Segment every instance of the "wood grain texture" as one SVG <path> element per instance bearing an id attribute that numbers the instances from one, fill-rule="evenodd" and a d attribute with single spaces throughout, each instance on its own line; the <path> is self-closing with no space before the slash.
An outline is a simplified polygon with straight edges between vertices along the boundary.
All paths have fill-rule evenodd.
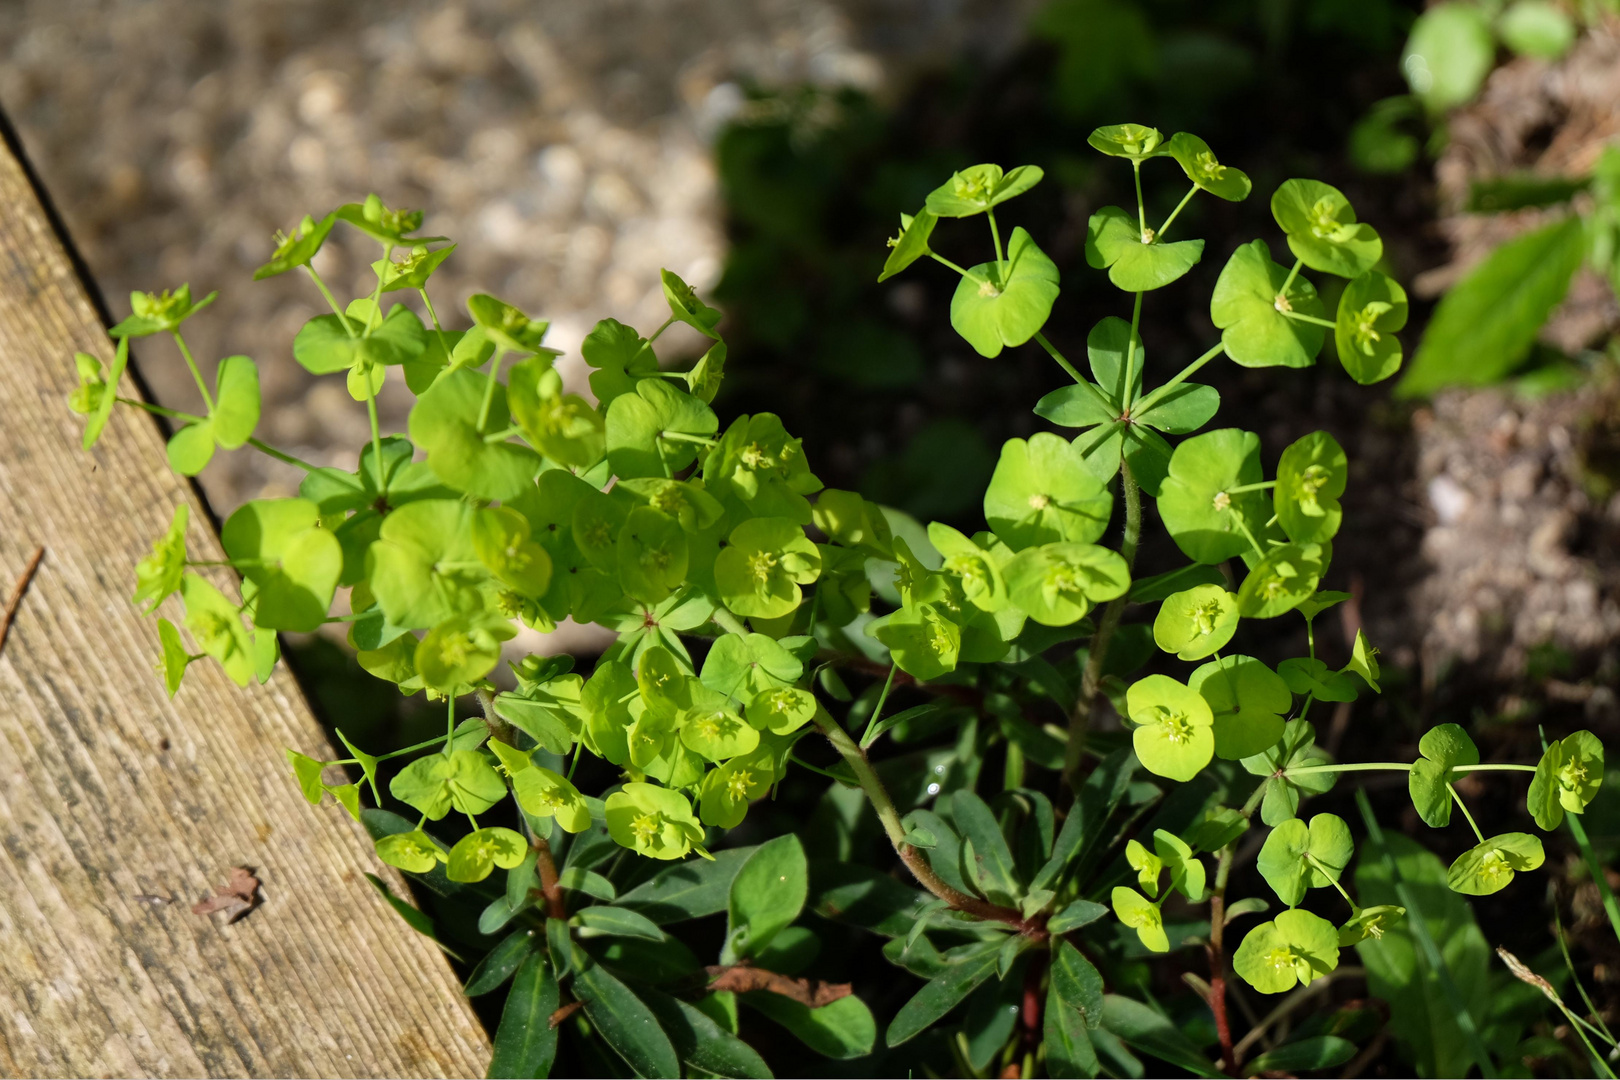
<path id="1" fill-rule="evenodd" d="M 196 663 L 172 703 L 153 668 L 160 654 L 155 625 L 130 604 L 134 566 L 181 502 L 192 502 L 191 558 L 224 557 L 191 488 L 167 469 L 161 432 L 142 412 L 120 406 L 95 450 L 80 451 L 80 418 L 67 411 L 75 349 L 112 359 L 103 327 L 16 159 L 0 144 L 0 593 L 7 592 L 38 543 L 47 550 L 0 654 L 0 1071 L 15 1076 L 481 1076 L 489 1057 L 488 1041 L 441 953 L 388 909 L 361 874 L 380 870 L 361 827 L 330 801 L 315 809 L 303 801 L 281 754 L 284 745 L 335 758 L 293 680 L 281 670 L 266 685 L 237 689 L 212 660 Z M 239 923 L 190 913 L 191 904 L 224 882 L 232 865 L 252 866 L 263 881 L 264 903 Z M 167 905 L 136 897 L 173 896 Z"/>

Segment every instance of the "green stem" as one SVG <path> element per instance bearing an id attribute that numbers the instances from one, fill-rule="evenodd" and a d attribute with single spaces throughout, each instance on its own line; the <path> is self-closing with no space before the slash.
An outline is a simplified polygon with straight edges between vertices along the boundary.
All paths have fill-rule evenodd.
<path id="1" fill-rule="evenodd" d="M 860 746 L 863 750 L 871 745 L 873 730 L 879 721 L 885 704 L 893 685 L 897 665 L 892 662 L 887 677 L 879 697 L 876 706 L 860 741 Z"/>
<path id="2" fill-rule="evenodd" d="M 1142 398 L 1135 411 L 1139 414 L 1145 412 L 1155 405 L 1172 390 L 1209 362 L 1224 353 L 1224 342 L 1220 342 L 1191 363 L 1167 382 L 1157 387 Z"/>
<path id="3" fill-rule="evenodd" d="M 932 894 L 956 909 L 987 920 L 1002 922 L 1025 932 L 1033 930 L 1018 912 L 960 892 L 938 876 L 922 853 L 905 841 L 906 832 L 899 813 L 876 771 L 865 754 L 845 730 L 823 712 L 811 720 L 848 764 L 860 784 L 895 851 L 919 883 Z"/>
<path id="4" fill-rule="evenodd" d="M 965 278 L 982 283 L 984 279 L 959 266 L 950 260 L 930 250 L 928 254 L 936 261 L 946 266 Z"/>
<path id="5" fill-rule="evenodd" d="M 665 330 L 675 323 L 675 318 L 671 316 L 657 329 L 651 337 L 647 339 L 646 344 L 648 346 L 652 345 Z"/>
<path id="6" fill-rule="evenodd" d="M 1291 311 L 1280 312 L 1286 317 L 1293 320 L 1314 324 L 1329 328 L 1335 328 L 1337 324 L 1332 321 Z"/>
<path id="7" fill-rule="evenodd" d="M 718 440 L 708 437 L 676 431 L 663 431 L 658 434 L 660 438 L 693 443 L 711 447 L 718 445 Z"/>
<path id="8" fill-rule="evenodd" d="M 1483 835 L 1459 794 L 1451 783 L 1447 781 L 1446 786 L 1453 800 L 1465 818 L 1481 844 L 1485 843 Z"/>
<path id="9" fill-rule="evenodd" d="M 1128 600 L 1126 595 L 1109 602 L 1104 610 L 1090 645 L 1090 651 L 1082 677 L 1081 690 L 1070 719 L 1062 782 L 1064 789 L 1076 791 L 1075 778 L 1082 760 L 1091 713 L 1100 687 L 1107 650 Z M 1128 570 L 1132 570 L 1140 537 L 1142 516 L 1140 490 L 1128 462 L 1121 461 L 1121 477 L 1126 516 L 1120 551 Z"/>
<path id="10" fill-rule="evenodd" d="M 1094 384 L 1084 378 L 1076 368 L 1050 342 L 1039 330 L 1035 335 L 1035 339 L 1073 380 L 1090 394 L 1092 398 L 1108 412 L 1112 412 L 1114 408 L 1113 404 L 1107 400 Z"/>
<path id="11" fill-rule="evenodd" d="M 1227 495 L 1234 495 L 1254 491 L 1270 489 L 1276 486 L 1277 481 L 1273 480 L 1253 483 L 1225 489 Z"/>
<path id="12" fill-rule="evenodd" d="M 369 339 L 375 328 L 381 323 L 380 298 L 383 287 L 383 280 L 386 269 L 391 263 L 392 244 L 384 243 L 384 270 L 378 272 L 376 288 L 371 298 L 372 310 L 362 334 L 362 339 Z"/>
<path id="13" fill-rule="evenodd" d="M 1410 771 L 1412 767 L 1411 763 L 1391 762 L 1366 762 L 1364 763 L 1347 763 L 1292 767 L 1286 769 L 1286 775 L 1293 776 L 1364 771 Z"/>
<path id="14" fill-rule="evenodd" d="M 1142 243 L 1146 244 L 1150 242 L 1145 216 L 1145 208 L 1140 177 L 1140 161 L 1132 160 L 1133 173 L 1139 212 L 1139 236 Z"/>
<path id="15" fill-rule="evenodd" d="M 1296 259 L 1296 261 L 1278 292 L 1278 297 L 1282 298 L 1286 298 L 1286 294 L 1296 278 L 1303 264 L 1303 259 Z"/>
<path id="16" fill-rule="evenodd" d="M 1121 398 L 1124 415 L 1130 415 L 1134 397 L 1134 389 L 1136 378 L 1135 364 L 1136 363 L 1140 318 L 1144 293 L 1136 292 L 1127 347 L 1124 385 L 1121 391 Z"/>
<path id="17" fill-rule="evenodd" d="M 1464 765 L 1451 766 L 1451 771 L 1455 773 L 1461 773 L 1483 771 L 1511 771 L 1536 772 L 1536 766 L 1522 764 L 1500 763 L 1485 763 L 1487 764 Z"/>
<path id="18" fill-rule="evenodd" d="M 376 402 L 376 394 L 368 372 L 363 376 L 366 380 L 367 392 L 367 410 L 371 430 L 375 479 L 377 491 L 382 495 L 386 495 L 386 483 L 384 471 L 384 462 L 381 444 L 380 427 Z"/>
<path id="19" fill-rule="evenodd" d="M 491 444 L 505 441 L 514 436 L 521 434 L 521 429 L 518 425 L 513 425 L 501 431 L 492 433 L 484 436 L 483 440 L 485 444 Z"/>
<path id="20" fill-rule="evenodd" d="M 448 736 L 439 736 L 415 745 L 377 756 L 377 761 L 388 760 L 406 755 L 433 746 L 443 744 Z"/>
<path id="21" fill-rule="evenodd" d="M 208 414 L 212 415 L 215 405 L 212 397 L 201 375 L 197 365 L 179 330 L 174 328 L 171 333 L 193 377 L 206 405 Z"/>
<path id="22" fill-rule="evenodd" d="M 714 622 L 724 630 L 729 633 L 741 636 L 747 636 L 748 630 L 739 618 L 727 609 L 718 606 L 711 617 Z"/>
<path id="23" fill-rule="evenodd" d="M 318 273 L 307 262 L 303 267 L 328 303 L 334 314 L 339 318 L 340 322 L 348 336 L 353 339 L 356 335 L 348 317 L 337 303 L 334 297 Z"/>
<path id="24" fill-rule="evenodd" d="M 1002 244 L 993 209 L 987 209 L 986 213 L 992 235 L 996 260 L 997 274 L 1001 279 L 1003 287 L 1005 286 L 1005 278 L 1002 273 L 1005 261 Z"/>
<path id="25" fill-rule="evenodd" d="M 256 438 L 250 438 L 246 444 L 273 458 L 282 462 L 299 468 L 307 472 L 315 472 L 319 467 L 275 448 Z"/>
<path id="26" fill-rule="evenodd" d="M 803 760 L 797 756 L 790 754 L 788 760 L 801 767 L 818 774 L 843 783 L 847 783 L 848 777 L 839 775 Z"/>
<path id="27" fill-rule="evenodd" d="M 482 435 L 493 402 L 494 390 L 497 384 L 499 370 L 507 350 L 498 348 L 492 360 L 486 382 L 478 416 L 476 430 Z"/>
<path id="28" fill-rule="evenodd" d="M 1620 908 L 1606 878 L 1605 868 L 1599 860 L 1577 815 L 1565 814 L 1565 820 L 1581 851 L 1592 874 L 1605 910 L 1617 939 L 1620 940 Z"/>
<path id="29" fill-rule="evenodd" d="M 1161 240 L 1174 221 L 1182 210 L 1199 190 L 1195 183 L 1162 225 L 1155 236 L 1155 240 Z"/>
<path id="30" fill-rule="evenodd" d="M 205 418 L 138 400 L 124 397 L 115 397 L 116 402 L 136 407 L 158 416 L 196 423 L 202 422 Z"/>
<path id="31" fill-rule="evenodd" d="M 568 772 L 565 778 L 571 782 L 574 774 L 579 764 L 583 750 L 583 741 L 576 742 L 575 751 Z"/>
<path id="32" fill-rule="evenodd" d="M 451 349 L 445 337 L 444 332 L 424 285 L 418 288 L 418 292 L 429 315 L 447 363 L 450 358 Z"/>
<path id="33" fill-rule="evenodd" d="M 1263 560 L 1267 555 L 1249 528 L 1241 513 L 1233 512 L 1232 516 L 1241 531 L 1250 543 L 1258 558 Z"/>

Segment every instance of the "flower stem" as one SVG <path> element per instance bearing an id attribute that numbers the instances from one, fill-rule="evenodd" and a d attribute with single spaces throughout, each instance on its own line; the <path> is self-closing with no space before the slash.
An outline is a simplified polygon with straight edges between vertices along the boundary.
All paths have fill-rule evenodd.
<path id="1" fill-rule="evenodd" d="M 436 333 L 447 362 L 450 358 L 451 349 L 446 339 L 438 317 L 424 285 L 418 291 Z"/>
<path id="2" fill-rule="evenodd" d="M 383 287 L 383 279 L 386 268 L 391 262 L 391 253 L 394 245 L 384 243 L 384 270 L 377 273 L 377 284 L 371 299 L 373 305 L 361 337 L 367 340 L 381 323 L 380 298 Z"/>
<path id="3" fill-rule="evenodd" d="M 492 359 L 478 415 L 476 429 L 481 435 L 484 430 L 492 405 L 500 367 L 505 355 L 505 350 L 498 348 Z"/>
<path id="4" fill-rule="evenodd" d="M 115 398 L 117 402 L 142 409 L 152 414 L 171 419 L 181 420 L 196 423 L 201 422 L 205 419 L 199 416 L 167 408 L 139 400 L 120 396 Z"/>
<path id="5" fill-rule="evenodd" d="M 1459 794 L 1451 783 L 1447 782 L 1446 786 L 1452 798 L 1474 832 L 1480 844 L 1485 842 L 1483 835 Z"/>
<path id="6" fill-rule="evenodd" d="M 1155 236 L 1156 241 L 1161 239 L 1182 210 L 1199 190 L 1195 183 L 1162 225 Z"/>
<path id="7" fill-rule="evenodd" d="M 1209 362 L 1223 353 L 1225 348 L 1224 342 L 1219 342 L 1165 383 L 1146 394 L 1136 406 L 1135 411 L 1138 415 L 1150 409 L 1172 390 Z"/>
<path id="8" fill-rule="evenodd" d="M 1286 775 L 1291 777 L 1305 775 L 1363 771 L 1410 771 L 1412 767 L 1411 763 L 1391 762 L 1367 762 L 1363 763 L 1346 763 L 1291 767 L 1286 770 Z"/>
<path id="9" fill-rule="evenodd" d="M 1137 292 L 1135 296 L 1129 336 L 1127 342 L 1126 362 L 1124 383 L 1120 394 L 1125 416 L 1130 414 L 1134 396 L 1134 386 L 1137 374 L 1135 368 L 1137 356 L 1137 345 L 1143 297 L 1143 292 Z"/>
<path id="10" fill-rule="evenodd" d="M 271 457 L 284 463 L 292 465 L 308 472 L 314 472 L 319 467 L 277 449 L 256 438 L 250 438 L 247 444 Z"/>
<path id="11" fill-rule="evenodd" d="M 1005 262 L 1002 244 L 993 209 L 988 209 L 986 213 L 992 235 L 996 259 L 997 274 L 1001 281 L 1001 285 L 1005 288 L 1006 280 L 1002 273 Z"/>
<path id="12" fill-rule="evenodd" d="M 353 339 L 356 335 L 347 315 L 338 305 L 335 299 L 323 280 L 313 267 L 306 263 L 303 267 L 328 303 L 334 314 L 339 318 L 340 322 L 348 336 Z"/>
<path id="13" fill-rule="evenodd" d="M 215 404 L 211 395 L 201 375 L 197 365 L 179 330 L 174 328 L 171 333 L 192 375 L 201 394 L 210 415 L 214 412 Z"/>
<path id="14" fill-rule="evenodd" d="M 1292 311 L 1284 311 L 1280 313 L 1290 319 L 1303 322 L 1310 323 L 1330 328 L 1334 328 L 1337 324 L 1333 321 Z"/>
<path id="15" fill-rule="evenodd" d="M 1139 236 L 1143 244 L 1149 243 L 1145 215 L 1145 202 L 1143 196 L 1140 175 L 1140 162 L 1132 159 L 1134 181 L 1139 213 Z"/>
<path id="16" fill-rule="evenodd" d="M 983 279 L 958 265 L 950 260 L 930 250 L 928 254 L 936 261 L 955 271 L 961 276 L 968 279 L 976 281 L 983 281 Z"/>
<path id="17" fill-rule="evenodd" d="M 871 717 L 860 741 L 860 747 L 864 750 L 870 746 L 873 738 L 873 730 L 877 725 L 882 714 L 883 709 L 893 685 L 897 665 L 891 662 L 889 672 Z"/>
<path id="18" fill-rule="evenodd" d="M 1100 688 L 1107 651 L 1129 597 L 1122 596 L 1110 602 L 1104 610 L 1090 645 L 1090 651 L 1082 677 L 1080 693 L 1070 718 L 1068 740 L 1062 777 L 1063 788 L 1075 791 L 1075 778 L 1082 760 L 1091 713 Z M 1128 462 L 1121 461 L 1121 477 L 1126 516 L 1120 551 L 1128 570 L 1132 569 L 1140 537 L 1142 516 L 1140 490 Z"/>
<path id="19" fill-rule="evenodd" d="M 1303 259 L 1296 259 L 1296 261 L 1278 292 L 1278 297 L 1285 298 L 1289 289 L 1295 280 L 1303 264 Z"/>

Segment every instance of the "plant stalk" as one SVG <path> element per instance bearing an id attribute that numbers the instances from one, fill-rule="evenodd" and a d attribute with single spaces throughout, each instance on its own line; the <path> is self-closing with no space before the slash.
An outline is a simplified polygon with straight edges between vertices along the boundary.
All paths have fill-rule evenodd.
<path id="1" fill-rule="evenodd" d="M 1075 776 L 1081 763 L 1092 710 L 1100 687 L 1107 650 L 1128 600 L 1128 594 L 1111 601 L 1104 610 L 1096 632 L 1090 644 L 1090 652 L 1083 674 L 1080 692 L 1070 719 L 1068 743 L 1062 777 L 1062 787 L 1073 792 Z M 1140 537 L 1142 516 L 1140 490 L 1128 463 L 1121 460 L 1121 475 L 1126 517 L 1120 551 L 1129 571 L 1133 566 Z"/>
<path id="2" fill-rule="evenodd" d="M 818 715 L 812 721 L 849 765 L 865 793 L 897 854 L 915 878 L 927 891 L 956 909 L 986 920 L 1002 922 L 1024 933 L 1044 935 L 1044 930 L 1028 921 L 1018 912 L 963 893 L 941 879 L 920 851 L 905 841 L 906 832 L 899 813 L 870 760 L 850 736 L 832 719 Z"/>

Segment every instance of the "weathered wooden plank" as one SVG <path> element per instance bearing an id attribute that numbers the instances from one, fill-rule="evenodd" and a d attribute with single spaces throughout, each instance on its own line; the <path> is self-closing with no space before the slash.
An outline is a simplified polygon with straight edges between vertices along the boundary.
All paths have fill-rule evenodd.
<path id="1" fill-rule="evenodd" d="M 201 560 L 224 557 L 193 490 L 166 469 L 161 431 L 141 414 L 121 407 L 92 453 L 78 450 L 80 420 L 66 410 L 76 348 L 111 359 L 102 326 L 19 163 L 0 145 L 0 602 L 38 543 L 47 550 L 0 655 L 0 1071 L 21 1076 L 438 1076 L 482 1074 L 488 1042 L 441 953 L 388 910 L 360 873 L 376 864 L 363 833 L 337 806 L 304 804 L 284 766 L 283 745 L 327 755 L 324 737 L 288 674 L 240 691 L 210 662 L 196 664 L 172 703 L 152 669 L 159 653 L 155 626 L 129 603 L 133 566 L 182 501 L 193 505 L 190 553 Z M 254 867 L 263 881 L 264 905 L 234 925 L 190 913 L 190 905 L 224 882 L 232 864 Z M 136 899 L 173 895 L 172 905 Z"/>

